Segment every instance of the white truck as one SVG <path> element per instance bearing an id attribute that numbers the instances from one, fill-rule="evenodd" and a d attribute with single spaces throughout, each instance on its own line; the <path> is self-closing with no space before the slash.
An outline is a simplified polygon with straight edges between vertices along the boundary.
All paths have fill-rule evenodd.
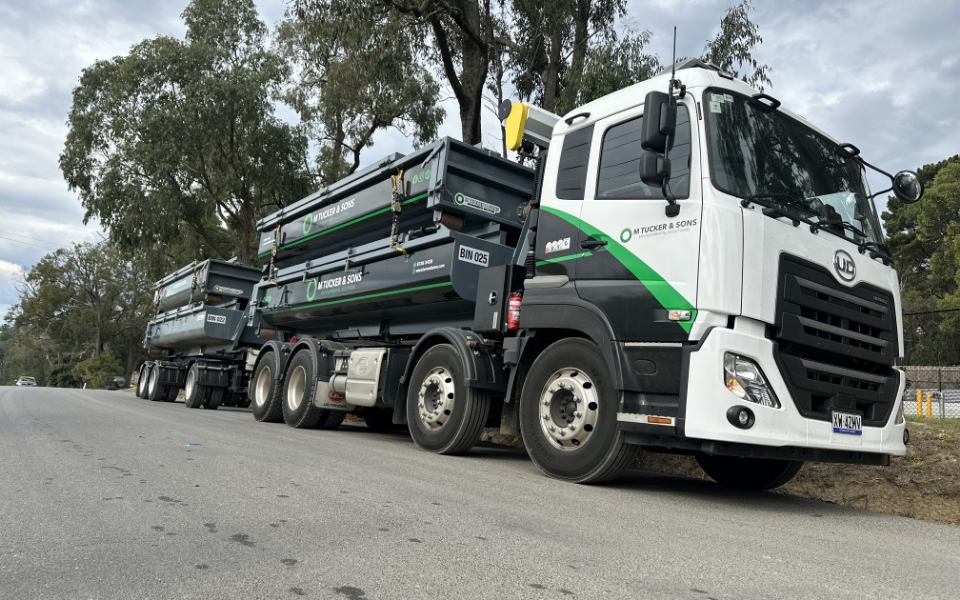
<path id="1" fill-rule="evenodd" d="M 531 459 L 546 475 L 577 483 L 607 481 L 634 463 L 639 450 L 692 454 L 716 481 L 763 490 L 789 482 L 806 460 L 886 465 L 891 455 L 904 455 L 903 375 L 894 364 L 903 351 L 899 287 L 873 201 L 890 190 L 904 202 L 917 202 L 923 191 L 916 174 L 904 171 L 890 177 L 892 189 L 870 193 L 859 149 L 837 141 L 781 107 L 779 101 L 698 60 L 600 99 L 562 118 L 518 102 L 500 107 L 510 146 L 536 158 L 534 170 L 485 150 L 445 138 L 404 157 L 396 154 L 260 220 L 262 277 L 239 301 L 222 334 L 190 321 L 193 315 L 220 311 L 221 294 L 191 296 L 172 305 L 147 336 L 177 357 L 153 364 L 156 394 L 172 398 L 197 367 L 203 389 L 246 390 L 257 421 L 285 421 L 290 427 L 336 429 L 350 411 L 378 430 L 406 424 L 418 448 L 442 454 L 467 453 L 488 425 L 523 437 Z M 175 348 L 180 339 L 204 342 L 187 352 Z"/>

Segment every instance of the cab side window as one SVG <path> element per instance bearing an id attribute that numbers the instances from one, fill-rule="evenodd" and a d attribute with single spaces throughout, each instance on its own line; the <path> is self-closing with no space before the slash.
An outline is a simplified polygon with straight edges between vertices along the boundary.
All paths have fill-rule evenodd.
<path id="1" fill-rule="evenodd" d="M 648 186 L 641 182 L 639 176 L 639 157 L 645 152 L 640 145 L 642 116 L 610 127 L 605 133 L 602 142 L 596 195 L 596 199 L 664 199 L 660 189 Z M 670 189 L 677 198 L 688 198 L 690 183 L 690 153 L 691 147 L 689 114 L 685 106 L 680 105 L 677 112 L 677 126 L 674 144 L 669 153 L 671 168 Z"/>

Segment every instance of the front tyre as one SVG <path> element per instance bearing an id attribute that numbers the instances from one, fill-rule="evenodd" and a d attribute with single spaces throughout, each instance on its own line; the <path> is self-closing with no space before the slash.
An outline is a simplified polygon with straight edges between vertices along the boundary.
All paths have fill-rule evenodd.
<path id="1" fill-rule="evenodd" d="M 146 391 L 149 375 L 147 363 L 143 363 L 139 370 L 136 392 L 135 396 L 141 399 L 146 399 Z"/>
<path id="2" fill-rule="evenodd" d="M 488 392 L 467 388 L 464 384 L 464 369 L 457 351 L 450 344 L 440 344 L 430 348 L 422 355 L 412 373 L 407 394 L 407 417 L 410 434 L 415 444 L 421 449 L 441 454 L 461 454 L 467 452 L 479 439 L 489 415 L 490 401 Z"/>
<path id="3" fill-rule="evenodd" d="M 258 363 L 248 390 L 248 394 L 252 401 L 252 410 L 255 420 L 262 422 L 280 422 L 282 418 L 282 408 L 279 390 L 276 379 L 278 375 L 277 358 L 273 351 L 265 354 Z"/>
<path id="4" fill-rule="evenodd" d="M 572 338 L 559 341 L 548 347 L 534 362 L 526 378 L 521 395 L 520 408 L 521 431 L 529 456 L 539 469 L 548 476 L 575 483 L 600 483 L 612 480 L 635 462 L 640 448 L 626 443 L 617 423 L 619 396 L 602 355 L 596 345 L 586 339 Z"/>
<path id="5" fill-rule="evenodd" d="M 803 461 L 798 461 L 771 459 L 749 458 L 701 454 L 696 454 L 696 460 L 705 473 L 718 483 L 751 490 L 771 490 L 786 484 L 794 478 L 803 466 Z"/>

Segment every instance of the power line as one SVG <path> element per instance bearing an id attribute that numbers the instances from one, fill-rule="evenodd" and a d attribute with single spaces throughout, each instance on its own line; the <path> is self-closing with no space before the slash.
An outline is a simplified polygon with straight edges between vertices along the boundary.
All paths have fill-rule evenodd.
<path id="1" fill-rule="evenodd" d="M 53 248 L 40 246 L 35 244 L 31 244 L 23 241 L 5 237 L 0 235 L 0 239 L 11 241 L 23 244 L 37 248 L 47 250 L 53 250 Z M 60 250 L 60 247 L 56 248 Z"/>
<path id="2" fill-rule="evenodd" d="M 53 245 L 57 247 L 62 247 L 55 243 L 45 240 L 28 236 L 21 234 L 13 232 L 8 231 L 0 230 L 0 233 L 5 233 L 9 235 L 13 235 L 17 237 L 20 237 L 48 244 Z"/>
<path id="3" fill-rule="evenodd" d="M 924 311 L 906 312 L 903 313 L 904 316 L 945 313 L 950 312 L 956 312 L 960 311 L 960 308 L 952 308 L 950 309 L 941 309 Z"/>

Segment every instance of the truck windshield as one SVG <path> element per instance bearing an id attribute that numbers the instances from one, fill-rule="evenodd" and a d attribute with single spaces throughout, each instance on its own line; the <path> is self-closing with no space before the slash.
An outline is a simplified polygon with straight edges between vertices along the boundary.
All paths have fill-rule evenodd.
<path id="1" fill-rule="evenodd" d="M 711 177 L 715 187 L 724 192 L 742 198 L 757 197 L 814 221 L 847 222 L 860 231 L 835 225 L 822 228 L 857 243 L 868 242 L 882 243 L 882 232 L 862 168 L 857 161 L 842 155 L 836 144 L 786 114 L 763 106 L 742 95 L 714 89 L 706 91 L 704 99 L 707 126 Z"/>

